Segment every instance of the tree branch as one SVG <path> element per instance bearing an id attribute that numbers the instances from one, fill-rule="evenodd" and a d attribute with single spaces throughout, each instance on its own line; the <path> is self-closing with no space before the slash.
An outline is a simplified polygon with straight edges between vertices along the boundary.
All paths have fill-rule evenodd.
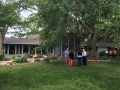
<path id="1" fill-rule="evenodd" d="M 75 0 L 76 4 L 79 6 L 79 1 L 77 0 Z"/>
<path id="2" fill-rule="evenodd" d="M 101 29 L 99 33 L 98 31 L 97 33 L 92 30 L 94 29 L 91 29 L 81 18 L 79 21 L 81 24 L 89 29 L 91 33 L 96 34 L 101 34 L 102 33 Z"/>

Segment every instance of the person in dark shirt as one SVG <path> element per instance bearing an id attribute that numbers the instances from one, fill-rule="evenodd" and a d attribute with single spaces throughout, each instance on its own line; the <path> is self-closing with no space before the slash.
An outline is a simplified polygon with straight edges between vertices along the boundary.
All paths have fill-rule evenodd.
<path id="1" fill-rule="evenodd" d="M 69 59 L 68 66 L 72 66 L 74 57 L 73 50 L 71 50 L 69 54 Z"/>

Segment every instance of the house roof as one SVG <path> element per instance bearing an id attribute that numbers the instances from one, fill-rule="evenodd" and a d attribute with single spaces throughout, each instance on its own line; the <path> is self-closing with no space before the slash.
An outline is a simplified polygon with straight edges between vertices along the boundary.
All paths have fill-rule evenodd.
<path id="1" fill-rule="evenodd" d="M 116 44 L 112 42 L 97 42 L 96 45 L 96 47 L 109 47 L 120 46 L 120 45 Z M 86 46 L 88 45 L 84 42 L 82 42 L 81 45 L 81 47 Z"/>
<path id="2" fill-rule="evenodd" d="M 40 44 L 39 40 L 32 39 L 18 38 L 6 38 L 5 36 L 3 43 L 4 44 L 22 44 L 35 45 L 39 45 Z"/>
<path id="3" fill-rule="evenodd" d="M 9 38 L 5 37 L 3 43 L 4 44 L 21 44 L 34 45 L 40 45 L 40 41 L 36 39 L 32 39 L 28 38 L 30 39 L 20 38 Z M 115 44 L 112 42 L 97 42 L 96 45 L 96 47 L 110 47 L 119 46 L 120 48 L 120 45 L 119 44 Z M 83 47 L 88 45 L 84 42 L 83 42 L 79 45 L 82 47 Z"/>
<path id="4" fill-rule="evenodd" d="M 28 34 L 28 39 L 38 39 L 39 38 L 39 34 L 30 34 L 29 36 Z"/>
<path id="5" fill-rule="evenodd" d="M 115 44 L 112 42 L 97 42 L 96 45 L 98 47 L 114 47 Z"/>

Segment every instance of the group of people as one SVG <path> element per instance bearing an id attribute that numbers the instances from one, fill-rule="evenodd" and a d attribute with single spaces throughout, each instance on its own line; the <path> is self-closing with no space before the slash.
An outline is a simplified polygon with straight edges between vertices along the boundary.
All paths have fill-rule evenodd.
<path id="1" fill-rule="evenodd" d="M 82 51 L 80 50 L 78 51 L 77 56 L 77 66 L 87 65 L 86 57 L 87 55 L 87 51 L 86 53 L 85 49 L 82 49 Z M 65 61 L 65 63 L 66 65 L 71 66 L 73 65 L 74 55 L 73 50 L 71 50 L 69 51 L 67 47 L 64 53 Z"/>
<path id="2" fill-rule="evenodd" d="M 106 50 L 105 53 L 106 57 L 110 56 L 114 58 L 116 58 L 116 54 L 117 54 L 116 50 L 108 50 L 110 51 Z"/>

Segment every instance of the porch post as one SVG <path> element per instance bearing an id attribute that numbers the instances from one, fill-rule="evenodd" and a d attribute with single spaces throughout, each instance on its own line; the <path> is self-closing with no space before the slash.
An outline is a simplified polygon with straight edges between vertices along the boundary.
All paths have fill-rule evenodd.
<path id="1" fill-rule="evenodd" d="M 28 47 L 28 54 L 30 54 L 30 44 Z"/>
<path id="2" fill-rule="evenodd" d="M 20 52 L 20 46 L 19 44 L 18 54 L 22 54 Z"/>
<path id="3" fill-rule="evenodd" d="M 9 45 L 8 43 L 7 53 L 9 56 Z"/>
<path id="4" fill-rule="evenodd" d="M 23 49 L 24 46 L 22 44 L 22 54 L 23 56 L 23 51 L 24 47 Z"/>
<path id="5" fill-rule="evenodd" d="M 4 50 L 4 54 L 5 54 L 6 46 L 5 44 L 3 50 Z"/>
<path id="6" fill-rule="evenodd" d="M 17 46 L 15 44 L 15 56 L 17 51 Z"/>

